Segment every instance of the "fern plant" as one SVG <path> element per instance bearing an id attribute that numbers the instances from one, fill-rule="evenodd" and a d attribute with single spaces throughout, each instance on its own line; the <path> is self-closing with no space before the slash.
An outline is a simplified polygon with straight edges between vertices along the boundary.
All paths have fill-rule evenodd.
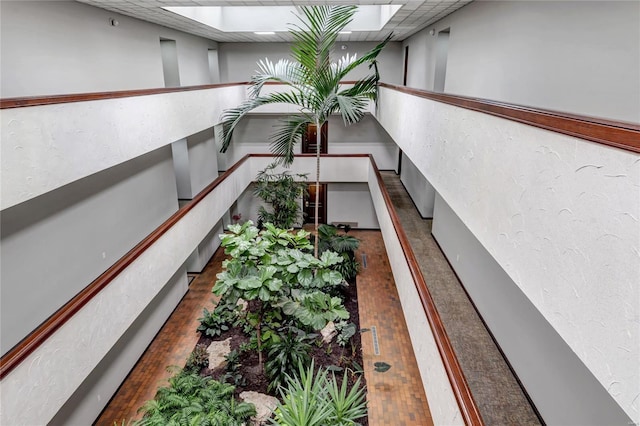
<path id="1" fill-rule="evenodd" d="M 137 426 L 174 426 L 182 425 L 205 426 L 239 426 L 246 423 L 250 417 L 256 414 L 254 404 L 236 402 L 233 395 L 234 386 L 218 382 L 210 378 L 183 371 L 169 379 L 169 386 L 159 388 L 155 398 L 145 403 L 139 411 L 144 412 L 143 418 L 133 424 Z"/>

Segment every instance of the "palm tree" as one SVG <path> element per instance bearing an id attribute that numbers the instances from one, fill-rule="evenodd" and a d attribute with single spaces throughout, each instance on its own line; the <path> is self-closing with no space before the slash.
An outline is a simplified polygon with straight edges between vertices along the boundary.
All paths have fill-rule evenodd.
<path id="1" fill-rule="evenodd" d="M 293 104 L 299 106 L 299 111 L 283 120 L 277 130 L 271 137 L 271 149 L 273 154 L 279 157 L 284 165 L 290 165 L 294 158 L 293 148 L 310 124 L 315 124 L 317 129 L 316 174 L 316 189 L 319 185 L 321 133 L 320 129 L 331 114 L 340 113 L 345 125 L 356 123 L 363 117 L 369 100 L 376 100 L 379 77 L 375 59 L 391 37 L 390 35 L 373 49 L 360 57 L 348 54 L 332 63 L 331 53 L 339 33 L 352 19 L 357 6 L 333 6 L 313 6 L 301 8 L 304 18 L 290 30 L 294 40 L 291 51 L 293 60 L 282 59 L 275 63 L 267 59 L 258 62 L 259 71 L 252 77 L 249 98 L 236 108 L 226 110 L 222 115 L 223 127 L 223 141 L 221 152 L 225 152 L 230 144 L 234 128 L 247 113 L 262 105 L 277 103 Z M 375 70 L 372 74 L 355 82 L 351 87 L 343 87 L 340 82 L 353 70 L 361 64 L 367 64 Z M 289 86 L 286 91 L 261 95 L 261 89 L 268 80 Z M 316 191 L 315 208 L 315 232 L 317 236 L 319 191 Z M 318 237 L 313 252 L 318 256 Z"/>

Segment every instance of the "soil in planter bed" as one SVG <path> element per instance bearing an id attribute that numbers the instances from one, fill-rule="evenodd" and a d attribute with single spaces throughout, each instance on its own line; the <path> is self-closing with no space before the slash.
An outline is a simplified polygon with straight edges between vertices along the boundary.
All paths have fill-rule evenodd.
<path id="1" fill-rule="evenodd" d="M 320 347 L 312 343 L 312 356 L 316 367 L 340 366 L 345 370 L 335 373 L 338 384 L 342 383 L 344 373 L 348 374 L 348 380 L 351 387 L 360 376 L 361 385 L 366 386 L 364 374 L 352 374 L 355 365 L 362 366 L 362 358 L 361 337 L 359 319 L 356 285 L 355 281 L 343 290 L 344 304 L 350 315 L 349 321 L 354 323 L 358 331 L 350 340 L 345 347 L 340 346 L 335 339 L 328 345 L 324 344 Z M 240 356 L 240 372 L 245 380 L 245 385 L 236 387 L 235 393 L 237 397 L 242 391 L 252 391 L 271 394 L 280 398 L 278 392 L 267 392 L 269 381 L 260 367 L 258 360 L 258 354 L 256 350 L 243 352 Z M 235 327 L 215 338 L 203 335 L 199 339 L 198 344 L 209 346 L 214 339 L 220 341 L 231 338 L 231 350 L 237 350 L 242 343 L 246 343 L 250 340 L 239 327 Z M 213 370 L 206 368 L 201 371 L 201 375 L 210 376 L 218 380 L 224 375 L 226 371 L 224 366 Z M 359 419 L 359 423 L 365 426 L 369 424 L 366 418 Z M 263 352 L 263 362 L 266 362 L 266 354 Z"/>

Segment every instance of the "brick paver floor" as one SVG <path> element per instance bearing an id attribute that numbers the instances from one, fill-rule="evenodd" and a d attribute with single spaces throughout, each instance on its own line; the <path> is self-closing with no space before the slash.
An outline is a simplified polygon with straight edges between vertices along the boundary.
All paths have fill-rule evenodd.
<path id="1" fill-rule="evenodd" d="M 363 240 L 358 255 L 362 264 L 362 254 L 365 253 L 367 266 L 362 268 L 357 280 L 361 327 L 369 330 L 362 333 L 363 353 L 363 365 L 367 382 L 367 394 L 370 426 L 390 426 L 429 425 L 433 424 L 400 304 L 380 231 L 353 231 L 349 234 Z M 100 426 L 113 426 L 114 422 L 141 417 L 137 413 L 138 408 L 154 396 L 158 386 L 164 385 L 170 374 L 165 370 L 168 365 L 183 365 L 198 339 L 196 331 L 203 307 L 212 308 L 214 303 L 211 289 L 224 257 L 222 251 L 218 250 L 203 272 L 191 284 L 188 292 L 96 422 Z M 385 362 L 391 366 L 387 372 L 375 372 L 375 362 Z M 372 326 L 378 335 L 379 355 L 374 354 Z"/>
<path id="2" fill-rule="evenodd" d="M 383 241 L 379 231 L 350 231 L 362 241 L 357 255 L 362 265 L 357 281 L 360 327 L 369 330 L 362 333 L 363 365 L 367 382 L 367 394 L 370 426 L 387 426 L 432 425 L 433 423 L 408 332 Z M 387 372 L 377 372 L 374 364 L 382 362 L 391 366 Z M 377 336 L 378 356 L 375 352 L 373 326 Z M 366 258 L 366 268 L 364 267 L 363 254 Z"/>

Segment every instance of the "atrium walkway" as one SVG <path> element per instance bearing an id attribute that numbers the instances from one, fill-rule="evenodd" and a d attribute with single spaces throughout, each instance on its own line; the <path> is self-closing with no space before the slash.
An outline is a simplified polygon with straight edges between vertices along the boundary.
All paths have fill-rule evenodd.
<path id="1" fill-rule="evenodd" d="M 358 255 L 362 263 L 362 251 L 366 251 L 366 267 L 363 266 L 357 280 L 361 328 L 369 330 L 362 333 L 363 361 L 368 393 L 370 426 L 428 426 L 433 424 L 407 330 L 397 292 L 380 232 L 354 230 L 349 233 L 363 241 Z M 186 295 L 95 423 L 101 426 L 113 426 L 115 421 L 118 425 L 140 417 L 136 410 L 154 396 L 158 386 L 164 385 L 169 375 L 165 366 L 183 364 L 199 338 L 196 330 L 203 307 L 212 308 L 212 288 L 224 257 L 222 250 L 218 250 L 203 272 L 193 280 Z M 384 362 L 391 367 L 385 372 L 375 372 L 375 362 Z M 378 354 L 374 352 L 373 333 L 374 325 L 378 342 Z"/>
<path id="2" fill-rule="evenodd" d="M 537 425 L 541 424 L 531 405 L 477 313 L 463 288 L 431 234 L 432 220 L 422 218 L 395 172 L 382 172 L 383 180 L 418 261 L 430 291 L 484 422 L 488 425 Z"/>

